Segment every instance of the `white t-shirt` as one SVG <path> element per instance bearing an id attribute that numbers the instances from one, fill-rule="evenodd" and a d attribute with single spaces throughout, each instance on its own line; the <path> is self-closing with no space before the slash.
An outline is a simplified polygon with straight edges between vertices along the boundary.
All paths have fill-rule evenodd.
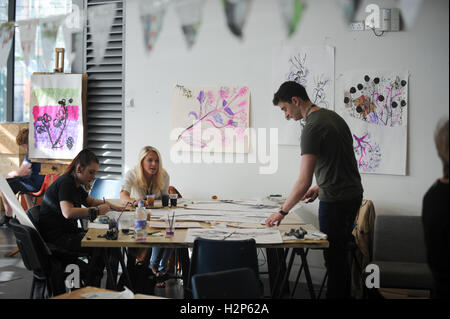
<path id="1" fill-rule="evenodd" d="M 130 193 L 130 197 L 138 199 L 145 198 L 147 194 L 155 194 L 155 199 L 160 199 L 162 194 L 168 194 L 169 189 L 170 179 L 169 174 L 166 172 L 164 180 L 165 185 L 163 189 L 156 190 L 154 189 L 145 189 L 138 186 L 136 173 L 135 169 L 131 169 L 131 170 L 127 172 L 123 180 L 121 189 Z"/>

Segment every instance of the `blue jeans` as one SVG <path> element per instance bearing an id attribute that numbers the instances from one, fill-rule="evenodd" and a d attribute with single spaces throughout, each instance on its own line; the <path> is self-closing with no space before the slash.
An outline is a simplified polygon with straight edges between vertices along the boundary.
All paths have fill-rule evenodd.
<path id="1" fill-rule="evenodd" d="M 167 269 L 168 261 L 171 255 L 173 249 L 169 248 L 152 248 L 152 253 L 150 261 L 150 266 L 151 268 L 155 268 L 160 272 L 167 272 Z"/>
<path id="2" fill-rule="evenodd" d="M 319 219 L 320 231 L 328 235 L 329 247 L 324 253 L 325 264 L 328 272 L 327 299 L 346 298 L 350 298 L 351 294 L 351 272 L 349 260 L 349 244 L 352 240 L 352 230 L 354 226 L 354 221 L 362 201 L 362 196 L 351 200 L 336 202 L 326 202 L 320 201 L 319 206 Z"/>

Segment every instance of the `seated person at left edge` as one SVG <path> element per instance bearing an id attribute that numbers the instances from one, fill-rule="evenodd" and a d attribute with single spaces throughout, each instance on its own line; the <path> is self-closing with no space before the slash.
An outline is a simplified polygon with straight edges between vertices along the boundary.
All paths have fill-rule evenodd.
<path id="1" fill-rule="evenodd" d="M 99 287 L 103 273 L 104 263 L 103 257 L 99 250 L 91 247 L 81 247 L 81 242 L 86 232 L 77 226 L 77 219 L 88 218 L 92 221 L 99 215 L 103 215 L 112 209 L 116 210 L 120 210 L 121 208 L 99 199 L 95 199 L 89 195 L 83 187 L 87 186 L 94 180 L 99 167 L 99 162 L 95 154 L 89 150 L 83 149 L 75 158 L 63 174 L 54 182 L 50 186 L 46 192 L 40 210 L 39 227 L 41 235 L 46 242 L 52 243 L 58 247 L 74 252 L 87 253 L 91 255 L 90 265 L 90 270 L 87 280 L 88 285 Z M 85 208 L 81 207 L 84 204 Z"/>

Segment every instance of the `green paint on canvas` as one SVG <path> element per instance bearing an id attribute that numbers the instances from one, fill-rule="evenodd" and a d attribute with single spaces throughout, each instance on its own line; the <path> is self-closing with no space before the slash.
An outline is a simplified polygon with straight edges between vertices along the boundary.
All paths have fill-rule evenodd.
<path id="1" fill-rule="evenodd" d="M 60 100 L 64 99 L 68 100 L 70 98 L 74 99 L 71 105 L 81 105 L 79 98 L 80 92 L 79 94 L 79 89 L 67 88 L 46 88 L 42 89 L 34 89 L 32 92 L 32 106 L 37 105 L 43 106 L 48 105 L 58 105 Z"/>

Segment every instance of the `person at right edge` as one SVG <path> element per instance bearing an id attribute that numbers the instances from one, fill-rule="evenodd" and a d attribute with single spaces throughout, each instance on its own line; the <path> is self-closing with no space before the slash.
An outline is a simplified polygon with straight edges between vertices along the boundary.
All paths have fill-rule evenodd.
<path id="1" fill-rule="evenodd" d="M 363 190 L 356 160 L 353 149 L 353 139 L 349 128 L 345 121 L 335 112 L 319 107 L 311 102 L 304 87 L 296 82 L 290 81 L 283 83 L 274 95 L 273 104 L 279 107 L 285 114 L 286 119 L 301 120 L 303 127 L 301 135 L 301 160 L 299 176 L 289 196 L 282 206 L 280 211 L 273 214 L 266 219 L 266 226 L 278 225 L 293 207 L 301 200 L 313 201 L 319 196 L 319 222 L 320 230 L 328 236 L 329 248 L 324 251 L 325 264 L 328 272 L 327 299 L 343 299 L 351 297 L 351 273 L 348 258 L 348 249 L 355 218 L 362 202 Z M 311 187 L 314 173 L 318 186 Z"/>
<path id="2" fill-rule="evenodd" d="M 424 195 L 422 207 L 422 218 L 424 230 L 424 235 L 428 264 L 432 273 L 433 279 L 433 287 L 431 297 L 439 299 L 447 299 L 449 295 L 448 279 L 449 279 L 449 119 L 441 120 L 437 125 L 434 136 L 435 144 L 439 158 L 441 159 L 443 166 L 443 177 L 435 181 L 435 182 Z"/>

